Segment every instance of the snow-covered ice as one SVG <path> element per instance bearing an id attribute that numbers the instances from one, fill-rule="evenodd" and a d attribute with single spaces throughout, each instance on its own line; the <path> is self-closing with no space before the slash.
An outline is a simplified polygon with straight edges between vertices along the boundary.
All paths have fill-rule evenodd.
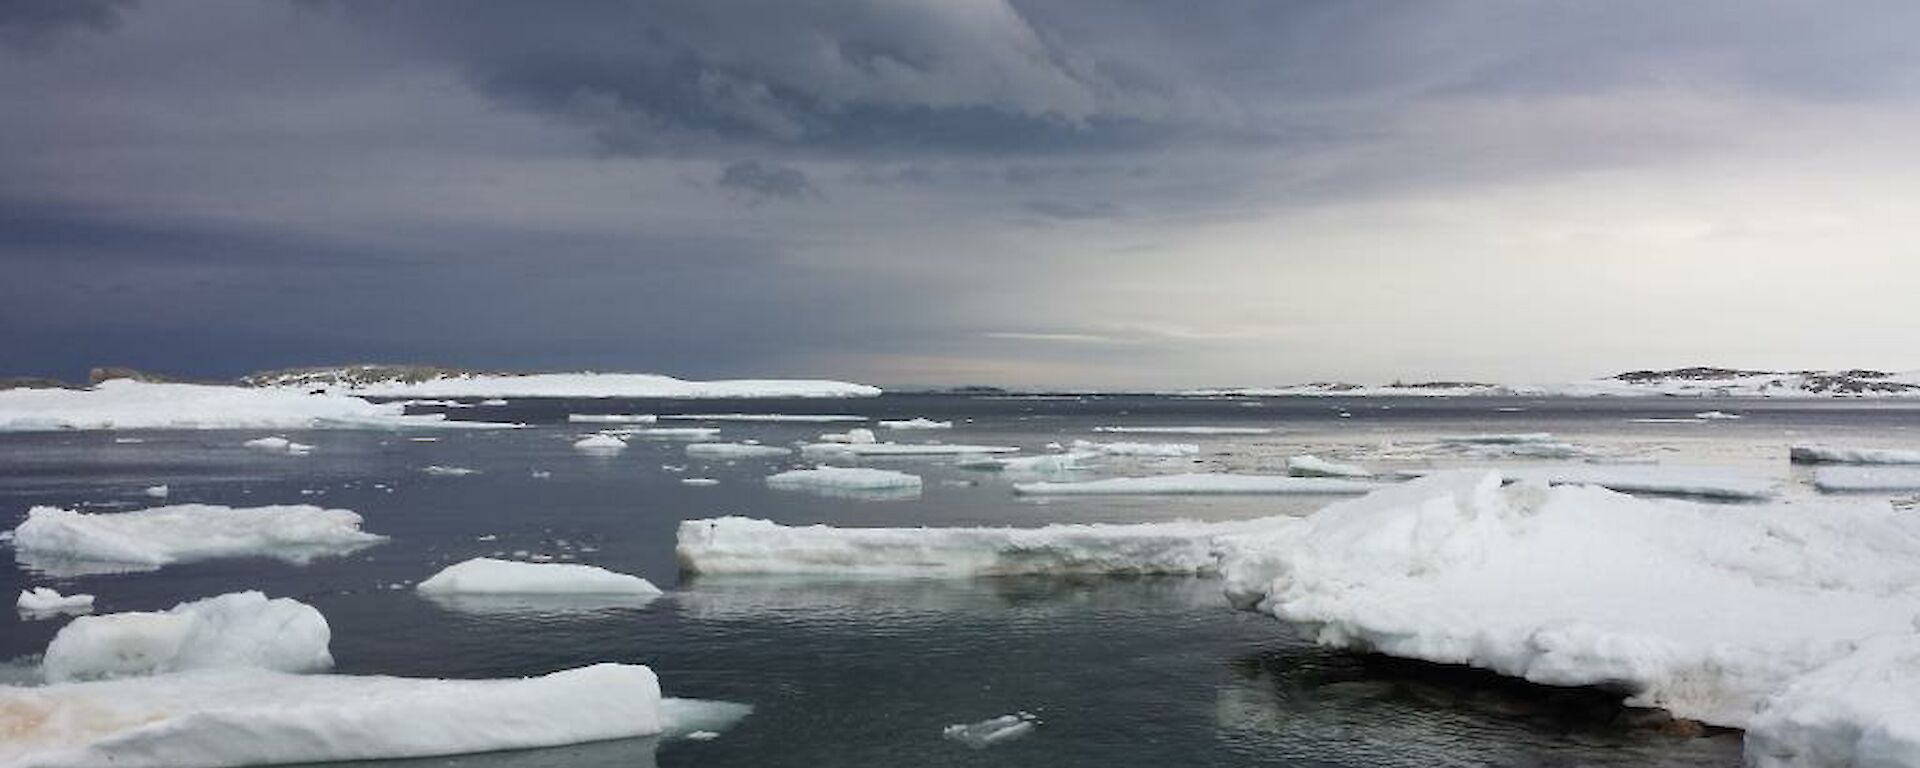
<path id="1" fill-rule="evenodd" d="M 1748 764 L 1757 768 L 1800 768 L 1806 766 L 1920 766 L 1920 634 L 1887 635 L 1867 640 L 1850 654 L 1798 678 L 1762 703 L 1760 711 L 1748 725 L 1744 751 Z"/>
<path id="2" fill-rule="evenodd" d="M 691 457 L 725 459 L 750 458 L 763 458 L 785 456 L 793 452 L 785 447 L 740 443 L 695 443 L 686 446 L 686 454 Z"/>
<path id="3" fill-rule="evenodd" d="M 719 485 L 721 481 L 711 478 L 684 478 L 680 480 L 680 485 L 699 487 L 710 487 Z"/>
<path id="4" fill-rule="evenodd" d="M 1448 436 L 1440 438 L 1440 442 L 1444 443 L 1464 445 L 1510 445 L 1534 443 L 1549 443 L 1554 441 L 1553 435 L 1549 433 L 1488 433 L 1479 434 Z"/>
<path id="5" fill-rule="evenodd" d="M 82 613 L 91 611 L 96 596 L 88 594 L 63 595 L 55 589 L 44 587 L 34 587 L 21 592 L 16 602 L 17 609 L 23 614 L 33 617 L 48 616 L 66 613 Z"/>
<path id="6" fill-rule="evenodd" d="M 1099 426 L 1094 428 L 1094 432 L 1122 434 L 1157 434 L 1190 435 L 1247 436 L 1272 434 L 1276 431 L 1272 428 L 1252 427 L 1202 426 Z"/>
<path id="7" fill-rule="evenodd" d="M 143 491 L 143 494 L 152 498 L 167 498 L 170 494 L 170 486 L 163 484 L 146 487 Z"/>
<path id="8" fill-rule="evenodd" d="M 981 749 L 1026 735 L 1032 732 L 1039 722 L 1038 718 L 1027 712 L 1019 712 L 974 723 L 949 725 L 942 730 L 943 738 L 960 742 L 975 749 Z"/>
<path id="9" fill-rule="evenodd" d="M 839 381 L 762 379 L 698 381 L 653 374 L 603 373 L 567 373 L 475 375 L 454 375 L 419 381 L 386 380 L 352 384 L 327 384 L 323 387 L 339 392 L 384 397 L 443 398 L 501 397 L 506 398 L 641 398 L 682 399 L 799 398 L 873 397 L 882 393 L 878 388 Z M 303 388 L 312 384 L 292 384 Z"/>
<path id="10" fill-rule="evenodd" d="M 1500 470 L 1508 479 L 1554 485 L 1581 484 L 1598 486 L 1625 493 L 1642 493 L 1693 496 L 1748 501 L 1772 498 L 1777 492 L 1773 481 L 1765 476 L 1730 468 L 1656 465 L 1577 465 L 1573 466 L 1512 468 Z"/>
<path id="11" fill-rule="evenodd" d="M 659 417 L 654 415 L 636 414 L 568 414 L 568 423 L 617 424 L 648 424 L 655 423 Z"/>
<path id="12" fill-rule="evenodd" d="M 1177 443 L 1110 442 L 1104 443 L 1082 440 L 1074 440 L 1072 450 L 1116 456 L 1147 457 L 1184 457 L 1198 455 L 1200 449 L 1197 444 Z"/>
<path id="13" fill-rule="evenodd" d="M 25 768 L 181 768 L 409 758 L 544 747 L 675 732 L 684 720 L 706 730 L 744 715 L 745 707 L 723 703 L 662 700 L 657 676 L 644 665 L 598 664 L 525 679 L 453 680 L 333 675 L 305 675 L 246 669 L 203 670 L 153 677 L 0 689 L 0 764 Z"/>
<path id="14" fill-rule="evenodd" d="M 665 420 L 676 420 L 722 422 L 808 423 L 864 422 L 868 419 L 864 416 L 841 414 L 768 414 L 746 413 L 718 413 L 714 414 L 687 414 L 663 415 L 658 418 Z"/>
<path id="15" fill-rule="evenodd" d="M 1305 477 L 1219 473 L 1184 473 L 1180 474 L 1108 478 L 1077 482 L 1050 482 L 1016 483 L 1013 487 L 1016 494 L 1038 496 L 1088 495 L 1276 495 L 1280 494 L 1351 495 L 1369 493 L 1380 488 L 1379 484 L 1355 479 L 1328 477 Z"/>
<path id="16" fill-rule="evenodd" d="M 878 422 L 879 427 L 898 430 L 926 430 L 949 429 L 953 427 L 953 421 L 938 421 L 920 417 L 904 420 L 883 420 Z"/>
<path id="17" fill-rule="evenodd" d="M 1897 492 L 1920 491 L 1920 466 L 1910 467 L 1888 466 L 1823 466 L 1814 470 L 1813 483 L 1820 491 L 1832 493 L 1865 492 Z"/>
<path id="18" fill-rule="evenodd" d="M 1340 463 L 1324 460 L 1312 455 L 1291 456 L 1287 462 L 1288 475 L 1300 477 L 1324 477 L 1369 478 L 1373 476 L 1372 472 L 1358 465 Z"/>
<path id="19" fill-rule="evenodd" d="M 357 397 L 328 394 L 309 394 L 304 390 L 251 388 L 232 386 L 141 382 L 116 378 L 83 390 L 55 389 L 15 389 L 0 391 L 0 432 L 83 430 L 186 429 L 275 429 L 435 427 L 451 425 L 440 415 L 406 416 L 400 404 L 374 404 Z"/>
<path id="20" fill-rule="evenodd" d="M 573 448 L 584 453 L 595 454 L 612 454 L 621 452 L 627 447 L 626 442 L 620 438 L 609 434 L 595 434 L 581 438 L 572 444 Z"/>
<path id="21" fill-rule="evenodd" d="M 877 439 L 874 432 L 865 428 L 855 428 L 843 433 L 827 433 L 819 436 L 819 441 L 825 443 L 868 444 L 876 443 Z"/>
<path id="22" fill-rule="evenodd" d="M 764 480 L 770 488 L 824 492 L 851 492 L 861 494 L 873 493 L 891 496 L 902 495 L 917 495 L 923 486 L 921 478 L 912 474 L 889 470 L 871 468 L 817 467 L 818 468 L 790 470 L 769 476 Z"/>
<path id="23" fill-rule="evenodd" d="M 964 456 L 956 462 L 956 466 L 969 469 L 1000 471 L 1018 475 L 1060 475 L 1089 469 L 1091 463 L 1098 459 L 1099 454 L 1085 451 L 1071 451 L 1062 453 L 1015 457 L 1007 457 L 986 455 L 974 456 Z"/>
<path id="24" fill-rule="evenodd" d="M 87 513 L 52 507 L 34 507 L 14 533 L 14 545 L 24 565 L 51 573 L 151 570 L 174 563 L 231 557 L 266 556 L 301 564 L 317 557 L 345 554 L 385 541 L 385 537 L 361 531 L 362 517 L 348 510 L 292 505 L 241 508 L 187 503 L 119 513 Z"/>
<path id="25" fill-rule="evenodd" d="M 272 599 L 251 590 L 182 603 L 165 612 L 130 612 L 78 617 L 60 629 L 46 649 L 41 669 L 49 682 L 152 675 L 198 669 L 246 667 L 291 672 L 311 672 L 331 668 L 330 627 L 319 612 L 307 604 L 287 598 Z"/>
<path id="26" fill-rule="evenodd" d="M 471 559 L 445 568 L 416 586 L 419 592 L 442 595 L 621 595 L 650 600 L 663 592 L 646 579 L 593 566 L 578 564 L 520 562 L 482 557 Z"/>
<path id="27" fill-rule="evenodd" d="M 242 446 L 260 451 L 272 453 L 282 453 L 290 455 L 307 455 L 313 451 L 314 446 L 296 442 L 280 436 L 271 436 L 245 441 Z"/>
<path id="28" fill-rule="evenodd" d="M 1798 677 L 1846 655 L 1858 642 L 1883 634 L 1911 635 L 1920 605 L 1920 519 L 1882 504 L 1725 506 L 1638 498 L 1590 486 L 1503 485 L 1500 473 L 1454 472 L 1384 489 L 1368 497 L 1327 507 L 1293 529 L 1226 542 L 1223 568 L 1230 598 L 1303 627 L 1320 643 L 1442 663 L 1473 665 L 1543 684 L 1617 687 L 1632 694 L 1628 702 L 1719 725 L 1744 728 L 1762 700 Z"/>
<path id="29" fill-rule="evenodd" d="M 1812 464 L 1830 463 L 1844 464 L 1920 465 L 1920 450 L 1861 448 L 1840 448 L 1804 444 L 1790 446 L 1789 456 L 1791 463 Z"/>

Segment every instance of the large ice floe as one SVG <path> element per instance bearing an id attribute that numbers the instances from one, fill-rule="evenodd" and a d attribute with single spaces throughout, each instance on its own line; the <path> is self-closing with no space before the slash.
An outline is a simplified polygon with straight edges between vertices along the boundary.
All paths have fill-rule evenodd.
<path id="1" fill-rule="evenodd" d="M 1792 445 L 1788 451 L 1791 463 L 1810 464 L 1820 464 L 1824 463 L 1841 464 L 1916 465 L 1920 465 L 1920 450 L 1865 448 L 1841 448 L 1813 445 Z"/>
<path id="2" fill-rule="evenodd" d="M 581 564 L 521 562 L 488 558 L 474 558 L 447 567 L 417 585 L 417 592 L 439 595 L 619 595 L 649 600 L 662 594 L 662 590 L 644 578 Z"/>
<path id="3" fill-rule="evenodd" d="M 317 557 L 345 554 L 385 541 L 385 537 L 361 531 L 362 517 L 348 510 L 293 505 L 240 508 L 188 503 L 119 513 L 86 513 L 54 507 L 34 507 L 13 533 L 13 544 L 22 565 L 52 573 L 127 572 L 149 570 L 176 563 L 222 558 L 264 556 L 301 564 Z"/>
<path id="4" fill-rule="evenodd" d="M 183 603 L 165 612 L 130 612 L 78 617 L 60 629 L 47 648 L 41 665 L 46 680 L 54 682 L 150 675 L 208 668 L 252 668 L 294 672 L 320 671 L 331 667 L 330 630 L 325 618 L 309 605 L 286 598 L 270 599 L 258 592 L 239 592 Z"/>
<path id="5" fill-rule="evenodd" d="M 824 467 L 790 470 L 769 476 L 764 480 L 770 488 L 786 490 L 801 490 L 830 495 L 895 498 L 918 496 L 922 489 L 922 479 L 916 475 L 896 471 L 872 468 Z"/>
<path id="6" fill-rule="evenodd" d="M 397 404 L 374 404 L 357 397 L 331 394 L 314 394 L 292 389 L 264 389 L 215 385 L 151 383 L 116 378 L 83 390 L 53 389 L 16 389 L 0 391 L 0 432 L 85 430 L 186 429 L 247 429 L 384 428 L 474 426 L 474 422 L 447 422 L 442 415 L 404 415 L 404 407 Z"/>
<path id="7" fill-rule="evenodd" d="M 879 388 L 852 383 L 824 380 L 751 379 L 703 381 L 685 380 L 665 375 L 585 372 L 577 373 L 447 375 L 418 381 L 395 379 L 346 383 L 336 381 L 319 386 L 334 391 L 371 396 L 418 398 L 536 398 L 540 397 L 589 398 L 732 399 L 749 398 L 827 398 L 870 397 L 882 394 Z M 313 386 L 302 382 L 290 382 L 289 386 Z"/>
<path id="8" fill-rule="evenodd" d="M 1369 493 L 1379 488 L 1379 484 L 1350 478 L 1214 473 L 1184 473 L 1178 474 L 1108 478 L 1075 482 L 1046 482 L 1016 483 L 1013 487 L 1016 494 L 1035 496 L 1142 495 L 1274 495 L 1297 494 L 1353 495 Z"/>

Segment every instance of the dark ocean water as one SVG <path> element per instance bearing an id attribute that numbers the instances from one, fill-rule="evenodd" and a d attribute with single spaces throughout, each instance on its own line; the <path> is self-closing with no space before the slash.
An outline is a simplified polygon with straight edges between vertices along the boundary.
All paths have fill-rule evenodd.
<path id="1" fill-rule="evenodd" d="M 1310 511 L 1330 500 L 1312 497 L 1016 499 L 1002 476 L 960 469 L 941 457 L 871 462 L 923 475 L 927 487 L 918 500 L 868 501 L 766 489 L 764 475 L 808 463 L 797 457 L 716 462 L 687 458 L 683 442 L 638 440 L 616 457 L 583 456 L 569 445 L 591 426 L 565 423 L 565 413 L 828 413 L 957 421 L 953 431 L 899 433 L 893 439 L 1016 445 L 1030 452 L 1077 438 L 1199 442 L 1200 458 L 1108 465 L 1107 474 L 1195 468 L 1273 471 L 1296 452 L 1358 457 L 1381 468 L 1475 464 L 1474 458 L 1407 458 L 1394 447 L 1453 433 L 1541 431 L 1615 455 L 1746 468 L 1779 476 L 1797 494 L 1810 494 L 1784 459 L 1788 442 L 1920 446 L 1920 408 L 1882 404 L 1628 400 L 1198 399 L 1122 396 L 1038 400 L 894 394 L 860 401 L 530 401 L 449 411 L 457 418 L 529 422 L 529 430 L 282 432 L 317 449 L 309 456 L 268 455 L 239 446 L 262 431 L 0 434 L 0 525 L 11 529 L 34 504 L 105 510 L 151 506 L 143 487 L 168 484 L 171 503 L 309 503 L 355 510 L 390 543 L 302 566 L 261 559 L 213 561 L 142 573 L 53 578 L 0 561 L 0 595 L 38 584 L 98 595 L 98 612 L 165 609 L 181 601 L 250 588 L 311 603 L 329 619 L 339 672 L 464 678 L 530 675 L 609 660 L 651 664 L 669 695 L 747 703 L 755 712 L 714 741 L 632 741 L 407 763 L 471 766 L 1287 765 L 1291 766 L 1738 765 L 1738 734 L 1689 739 L 1618 726 L 1606 697 L 1514 685 L 1494 678 L 1318 648 L 1271 619 L 1229 610 L 1214 581 L 1187 578 L 856 581 L 680 577 L 672 551 L 678 520 L 727 514 L 843 525 L 957 525 L 1238 518 Z M 409 587 L 452 561 L 494 554 L 584 562 L 647 577 L 671 593 L 641 609 L 583 605 L 444 604 L 418 596 Z M 941 728 L 1025 709 L 1044 721 L 1032 735 L 980 751 L 941 738 Z M 0 658 L 30 664 L 61 622 L 25 621 L 0 613 Z M 786 445 L 849 425 L 727 422 L 722 438 Z M 1280 430 L 1267 436 L 1096 435 L 1099 425 L 1261 426 Z M 1630 419 L 1683 416 L 1712 408 L 1743 413 L 1741 421 L 1647 425 Z M 425 475 L 429 464 L 479 470 L 461 478 Z M 717 478 L 714 488 L 681 485 L 684 477 Z"/>

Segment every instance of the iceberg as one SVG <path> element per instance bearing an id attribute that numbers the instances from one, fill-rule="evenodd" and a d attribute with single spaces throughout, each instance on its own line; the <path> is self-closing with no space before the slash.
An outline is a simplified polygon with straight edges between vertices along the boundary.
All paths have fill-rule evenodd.
<path id="1" fill-rule="evenodd" d="M 1324 460 L 1312 455 L 1301 455 L 1288 458 L 1287 464 L 1288 474 L 1297 477 L 1330 477 L 1353 478 L 1371 478 L 1374 474 L 1363 467 L 1357 465 L 1338 463 Z"/>
<path id="2" fill-rule="evenodd" d="M 276 453 L 284 453 L 290 455 L 307 455 L 313 451 L 314 446 L 295 442 L 281 436 L 271 436 L 245 441 L 242 445 L 248 448 L 265 452 Z"/>
<path id="3" fill-rule="evenodd" d="M 922 479 L 916 475 L 888 470 L 869 468 L 817 467 L 819 468 L 791 470 L 769 476 L 764 480 L 770 488 L 789 490 L 805 490 L 823 492 L 875 493 L 890 496 L 904 495 L 911 496 L 918 495 L 922 487 Z"/>
<path id="4" fill-rule="evenodd" d="M 906 420 L 883 420 L 878 422 L 879 426 L 889 429 L 902 430 L 926 430 L 949 429 L 953 427 L 953 421 L 938 421 L 920 417 Z"/>
<path id="5" fill-rule="evenodd" d="M 691 414 L 661 415 L 660 419 L 719 422 L 809 423 L 865 422 L 868 417 L 840 414 L 766 414 L 744 413 L 719 413 L 717 414 Z"/>
<path id="6" fill-rule="evenodd" d="M 253 591 L 228 594 L 180 604 L 165 612 L 130 612 L 78 617 L 59 630 L 47 648 L 42 665 L 44 677 L 51 683 L 118 677 L 143 676 L 197 669 L 252 668 L 292 672 L 320 671 L 332 667 L 329 625 L 319 612 L 307 604 L 284 598 L 272 599 Z"/>
<path id="7" fill-rule="evenodd" d="M 625 441 L 618 437 L 608 434 L 595 434 L 581 438 L 572 444 L 573 448 L 584 453 L 607 455 L 619 453 L 627 447 Z"/>
<path id="8" fill-rule="evenodd" d="M 482 557 L 471 559 L 445 568 L 416 586 L 418 592 L 439 595 L 620 595 L 650 600 L 664 593 L 660 589 L 644 578 L 579 564 L 519 562 Z"/>
<path id="9" fill-rule="evenodd" d="M 726 459 L 779 457 L 793 453 L 790 449 L 783 447 L 743 443 L 695 443 L 686 446 L 686 454 L 691 457 Z"/>
<path id="10" fill-rule="evenodd" d="M 1347 478 L 1262 475 L 1219 473 L 1186 473 L 1180 474 L 1110 478 L 1078 482 L 1048 482 L 1016 483 L 1013 487 L 1016 494 L 1035 496 L 1097 495 L 1276 495 L 1283 494 L 1354 495 L 1370 493 L 1382 487 L 1376 483 Z"/>
<path id="11" fill-rule="evenodd" d="M 1812 482 L 1819 491 L 1830 493 L 1869 492 L 1899 492 L 1920 491 L 1920 467 L 1824 466 L 1814 470 Z"/>
<path id="12" fill-rule="evenodd" d="M 1206 426 L 1096 426 L 1093 431 L 1101 433 L 1130 434 L 1214 435 L 1223 436 L 1247 436 L 1272 434 L 1276 431 L 1271 428 L 1248 427 Z"/>
<path id="13" fill-rule="evenodd" d="M 139 382 L 129 379 L 113 379 L 83 390 L 53 389 L 15 389 L 0 391 L 0 432 L 61 431 L 65 430 L 234 429 L 285 430 L 332 428 L 387 428 L 451 426 L 441 415 L 407 416 L 399 404 L 374 404 L 357 397 L 333 394 L 309 394 L 303 390 L 250 388 L 233 386 Z"/>
<path id="14" fill-rule="evenodd" d="M 241 508 L 187 503 L 119 513 L 86 513 L 47 506 L 30 508 L 27 519 L 13 531 L 14 545 L 24 566 L 50 572 L 125 572 L 151 570 L 176 563 L 222 558 L 258 556 L 271 557 L 299 564 L 318 557 L 347 554 L 383 541 L 385 537 L 361 531 L 362 517 L 348 510 L 293 505 Z"/>
<path id="15" fill-rule="evenodd" d="M 624 414 L 569 414 L 567 419 L 569 423 L 618 424 L 648 424 L 655 423 L 659 417 L 652 415 Z"/>
<path id="16" fill-rule="evenodd" d="M 1920 605 L 1920 519 L 1881 504 L 1725 506 L 1638 498 L 1590 486 L 1503 485 L 1499 473 L 1444 473 L 1325 508 L 1283 534 L 1228 541 L 1222 563 L 1230 600 L 1304 628 L 1319 643 L 1435 662 L 1471 665 L 1542 684 L 1603 687 L 1626 692 L 1630 703 L 1717 725 L 1745 728 L 1759 704 L 1791 681 L 1849 653 L 1858 642 L 1884 634 L 1911 635 Z"/>
<path id="17" fill-rule="evenodd" d="M 1872 638 L 1848 655 L 1799 678 L 1766 700 L 1748 726 L 1744 745 L 1747 764 L 1758 768 L 1797 768 L 1803 766 L 1920 766 L 1920 634 Z"/>
<path id="18" fill-rule="evenodd" d="M 789 574 L 843 576 L 960 577 L 1038 574 L 1207 574 L 1216 573 L 1225 536 L 1280 530 L 1298 525 L 1299 518 L 1281 517 L 1214 523 L 1188 521 L 1124 525 L 1059 524 L 1033 528 L 838 528 L 820 525 L 790 526 L 740 516 L 682 521 L 676 535 L 676 556 L 685 572 L 700 574 Z"/>
<path id="19" fill-rule="evenodd" d="M 946 726 L 942 732 L 944 738 L 960 742 L 975 749 L 981 749 L 1030 734 L 1037 726 L 1040 720 L 1031 714 L 1024 711 L 969 724 L 958 724 Z"/>
<path id="20" fill-rule="evenodd" d="M 1920 451 L 1912 450 L 1856 448 L 1836 448 L 1813 445 L 1792 445 L 1788 451 L 1791 463 L 1808 464 L 1819 464 L 1824 463 L 1845 464 L 1920 465 Z"/>
<path id="21" fill-rule="evenodd" d="M 152 677 L 0 689 L 0 764 L 25 768 L 148 768 L 215 767 L 423 757 L 543 747 L 659 734 L 672 731 L 685 718 L 710 731 L 718 720 L 738 719 L 744 707 L 662 699 L 656 675 L 645 666 L 608 663 L 522 679 L 454 680 L 332 675 L 304 675 L 256 669 L 202 670 Z"/>
<path id="22" fill-rule="evenodd" d="M 1121 442 L 1101 443 L 1083 440 L 1074 440 L 1072 450 L 1116 456 L 1149 457 L 1180 457 L 1195 456 L 1200 452 L 1197 444 Z"/>
<path id="23" fill-rule="evenodd" d="M 305 388 L 314 387 L 345 394 L 408 398 L 599 398 L 718 399 L 768 398 L 846 398 L 879 396 L 880 388 L 846 382 L 818 380 L 751 379 L 704 381 L 684 380 L 666 375 L 584 372 L 527 374 L 455 374 L 414 381 L 399 379 L 354 381 L 338 376 L 329 381 L 316 381 L 309 375 L 280 382 L 262 380 L 262 385 Z"/>
<path id="24" fill-rule="evenodd" d="M 36 587 L 21 592 L 16 602 L 17 609 L 24 617 L 37 618 L 66 613 L 83 613 L 91 611 L 95 600 L 95 596 L 88 594 L 63 595 L 52 588 Z"/>

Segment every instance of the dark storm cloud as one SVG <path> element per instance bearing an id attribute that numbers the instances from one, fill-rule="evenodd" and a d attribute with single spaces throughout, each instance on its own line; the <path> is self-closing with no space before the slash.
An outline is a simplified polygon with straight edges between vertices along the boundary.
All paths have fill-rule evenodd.
<path id="1" fill-rule="evenodd" d="M 805 173 L 795 168 L 775 163 L 765 163 L 755 160 L 743 160 L 725 166 L 716 177 L 715 184 L 738 194 L 753 204 L 774 200 L 796 200 L 821 197 L 821 193 L 812 183 Z"/>

